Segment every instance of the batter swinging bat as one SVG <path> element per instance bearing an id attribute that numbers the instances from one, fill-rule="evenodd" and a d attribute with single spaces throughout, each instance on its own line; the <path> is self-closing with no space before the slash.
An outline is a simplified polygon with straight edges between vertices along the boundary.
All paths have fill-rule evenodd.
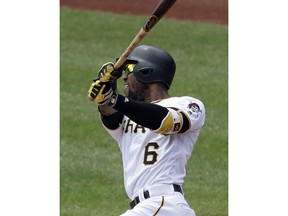
<path id="1" fill-rule="evenodd" d="M 123 63 L 124 63 L 127 58 L 136 47 L 147 34 L 156 24 L 163 16 L 172 6 L 176 1 L 177 0 L 161 0 L 156 7 L 144 26 L 143 26 L 130 44 L 125 51 L 117 61 L 114 65 L 114 69 L 119 69 Z"/>

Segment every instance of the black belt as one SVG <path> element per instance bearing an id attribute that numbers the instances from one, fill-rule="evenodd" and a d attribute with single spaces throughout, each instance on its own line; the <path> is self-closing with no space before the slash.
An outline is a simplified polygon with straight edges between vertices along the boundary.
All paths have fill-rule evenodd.
<path id="1" fill-rule="evenodd" d="M 139 196 L 136 196 L 138 197 L 134 197 L 136 198 L 130 202 L 130 206 L 132 210 L 140 201 Z M 180 192 L 182 195 L 183 193 L 180 185 L 173 184 L 174 191 L 176 192 Z M 151 198 L 150 197 L 150 195 L 148 189 L 146 192 L 145 190 L 143 194 L 145 199 Z"/>

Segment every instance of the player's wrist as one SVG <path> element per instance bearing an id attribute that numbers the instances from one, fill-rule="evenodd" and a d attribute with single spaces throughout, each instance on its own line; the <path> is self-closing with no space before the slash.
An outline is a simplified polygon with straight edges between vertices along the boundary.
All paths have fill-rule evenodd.
<path id="1" fill-rule="evenodd" d="M 106 105 L 110 107 L 114 108 L 114 107 L 117 103 L 119 96 L 118 92 L 116 91 L 118 90 L 114 91 L 113 92 L 113 93 L 111 97 L 109 98 L 105 104 Z"/>
<path id="2" fill-rule="evenodd" d="M 125 103 L 129 101 L 130 100 L 126 97 L 120 94 L 117 94 L 117 98 L 113 101 L 112 102 L 113 105 L 110 106 L 117 110 L 120 110 L 120 112 L 123 108 Z"/>

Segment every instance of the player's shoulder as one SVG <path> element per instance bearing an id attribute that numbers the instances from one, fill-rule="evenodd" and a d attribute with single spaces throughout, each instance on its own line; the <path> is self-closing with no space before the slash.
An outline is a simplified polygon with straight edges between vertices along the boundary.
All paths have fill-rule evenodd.
<path id="1" fill-rule="evenodd" d="M 204 105 L 202 101 L 201 100 L 191 96 L 183 96 L 179 97 L 171 97 L 155 102 L 158 104 L 164 106 L 187 106 L 191 105 L 196 104 L 200 107 L 204 107 Z"/>
<path id="2" fill-rule="evenodd" d="M 183 96 L 179 97 L 172 97 L 159 101 L 158 104 L 159 105 L 166 107 L 172 108 L 174 109 L 181 110 L 189 115 L 193 116 L 194 113 L 198 117 L 200 116 L 199 113 L 201 113 L 201 116 L 205 116 L 205 107 L 202 101 L 194 97 L 188 96 Z"/>

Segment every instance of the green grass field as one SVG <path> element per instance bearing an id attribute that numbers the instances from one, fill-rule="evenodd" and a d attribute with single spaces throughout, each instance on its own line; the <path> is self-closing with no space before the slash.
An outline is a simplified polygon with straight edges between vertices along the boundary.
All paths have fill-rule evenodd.
<path id="1" fill-rule="evenodd" d="M 107 61 L 113 61 L 121 55 L 148 17 L 109 14 L 100 12 L 92 12 L 61 8 L 60 25 L 60 142 L 60 206 L 61 216 L 112 216 L 119 215 L 129 208 L 129 200 L 126 195 L 123 184 L 121 155 L 118 146 L 103 128 L 98 117 L 97 106 L 88 101 L 87 96 L 88 89 L 100 66 Z M 223 216 L 228 215 L 228 30 L 227 26 L 163 19 L 157 25 L 143 40 L 141 44 L 151 44 L 159 46 L 171 53 L 177 64 L 177 72 L 169 94 L 175 96 L 189 95 L 201 99 L 206 107 L 206 121 L 187 167 L 187 176 L 185 180 L 184 189 L 186 199 L 199 216 Z M 122 80 L 119 84 L 120 93 L 122 90 Z"/>

